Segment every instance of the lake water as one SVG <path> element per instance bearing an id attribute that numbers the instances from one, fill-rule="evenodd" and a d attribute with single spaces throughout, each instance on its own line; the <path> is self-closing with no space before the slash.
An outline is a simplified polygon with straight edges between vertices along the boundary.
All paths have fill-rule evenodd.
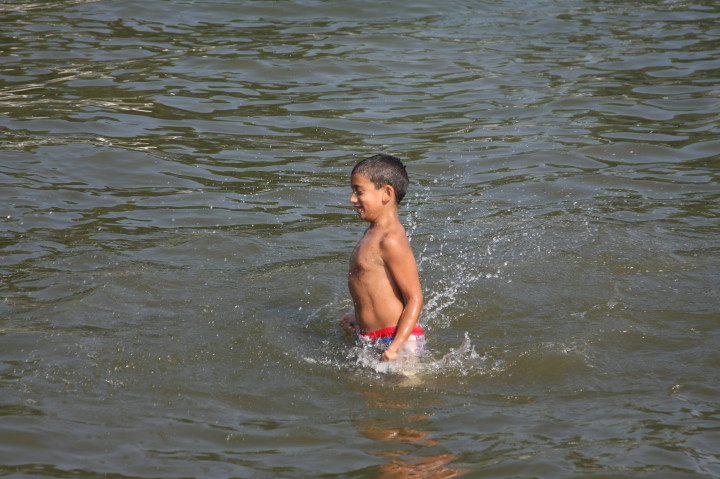
<path id="1" fill-rule="evenodd" d="M 53 0 L 0 2 L 0 273 L 0 476 L 16 478 L 299 478 L 720 478 L 720 5 L 714 0 L 581 0 L 406 2 L 291 0 Z M 430 352 L 409 378 L 392 373 L 342 335 L 336 319 L 351 308 L 346 285 L 347 259 L 365 227 L 349 206 L 349 171 L 357 161 L 382 151 L 405 160 L 412 182 L 401 212 L 417 256 L 426 302 L 421 319 Z"/>

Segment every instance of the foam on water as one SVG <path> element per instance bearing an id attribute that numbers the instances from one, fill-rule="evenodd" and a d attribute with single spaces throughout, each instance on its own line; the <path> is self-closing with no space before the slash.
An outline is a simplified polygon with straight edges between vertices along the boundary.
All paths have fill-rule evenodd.
<path id="1" fill-rule="evenodd" d="M 474 373 L 485 373 L 487 368 L 486 362 L 487 358 L 478 355 L 467 332 L 463 341 L 457 348 L 452 348 L 448 351 L 439 351 L 428 348 L 423 354 L 401 353 L 395 361 L 381 361 L 381 349 L 358 344 L 353 344 L 348 347 L 336 346 L 330 346 L 325 342 L 325 354 L 329 351 L 333 353 L 331 357 L 312 357 L 312 355 L 304 355 L 303 360 L 310 364 L 320 364 L 342 370 L 349 370 L 362 375 L 374 376 L 378 378 L 413 378 L 412 382 L 404 385 L 421 385 L 438 377 L 451 376 L 464 376 Z"/>

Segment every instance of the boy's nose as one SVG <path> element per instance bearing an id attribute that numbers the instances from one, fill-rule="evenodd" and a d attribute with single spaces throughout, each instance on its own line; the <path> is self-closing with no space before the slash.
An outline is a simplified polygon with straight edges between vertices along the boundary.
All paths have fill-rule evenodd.
<path id="1" fill-rule="evenodd" d="M 355 193 L 353 192 L 350 197 L 349 200 L 350 203 L 355 203 L 356 197 Z"/>

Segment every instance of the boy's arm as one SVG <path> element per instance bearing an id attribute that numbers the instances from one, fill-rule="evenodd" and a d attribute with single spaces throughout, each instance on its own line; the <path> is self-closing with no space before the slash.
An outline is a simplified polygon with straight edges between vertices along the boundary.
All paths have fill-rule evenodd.
<path id="1" fill-rule="evenodd" d="M 389 236 L 380 243 L 381 254 L 387 268 L 402 297 L 404 307 L 398 322 L 395 338 L 383 354 L 383 360 L 387 361 L 395 359 L 400 346 L 406 342 L 418 320 L 423 303 L 423 297 L 416 262 L 409 241 L 404 234 Z"/>

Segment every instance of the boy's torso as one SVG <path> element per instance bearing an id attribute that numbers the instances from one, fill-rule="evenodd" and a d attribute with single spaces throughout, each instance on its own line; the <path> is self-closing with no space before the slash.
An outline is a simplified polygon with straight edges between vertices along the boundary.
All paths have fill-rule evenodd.
<path id="1" fill-rule="evenodd" d="M 383 229 L 369 227 L 356 246 L 351 256 L 348 279 L 349 288 L 354 302 L 357 322 L 361 329 L 366 332 L 388 327 L 396 326 L 404 306 L 399 292 L 383 260 L 381 249 L 381 241 L 388 235 L 397 234 L 397 228 Z"/>

